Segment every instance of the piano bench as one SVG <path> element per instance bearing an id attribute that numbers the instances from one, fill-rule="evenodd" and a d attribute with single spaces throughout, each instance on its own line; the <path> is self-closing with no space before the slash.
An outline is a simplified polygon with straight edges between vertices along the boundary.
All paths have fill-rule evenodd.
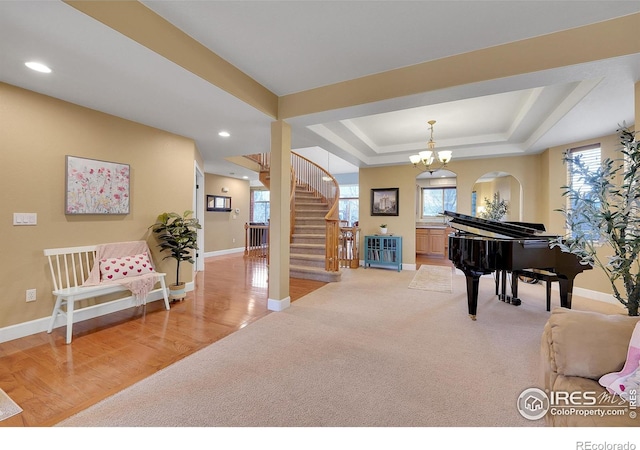
<path id="1" fill-rule="evenodd" d="M 550 312 L 551 298 L 551 283 L 559 281 L 558 277 L 555 273 L 551 272 L 541 269 L 524 269 L 512 272 L 514 276 L 522 276 L 546 282 L 546 310 Z"/>

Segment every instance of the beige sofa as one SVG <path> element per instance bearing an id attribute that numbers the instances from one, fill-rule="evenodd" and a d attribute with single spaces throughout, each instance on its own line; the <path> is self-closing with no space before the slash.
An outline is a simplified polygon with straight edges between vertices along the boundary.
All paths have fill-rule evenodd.
<path id="1" fill-rule="evenodd" d="M 595 397 L 607 392 L 597 381 L 604 374 L 622 370 L 625 362 L 631 336 L 639 318 L 622 315 L 608 315 L 600 313 L 556 308 L 552 312 L 543 332 L 541 347 L 542 380 L 545 392 L 596 392 Z M 575 414 L 564 415 L 547 413 L 544 418 L 547 426 L 567 426 L 610 427 L 617 426 L 636 427 L 640 426 L 640 417 L 632 418 L 628 409 L 623 416 L 586 416 Z M 603 409 L 613 409 L 605 402 Z M 640 416 L 640 404 L 636 412 Z M 615 401 L 620 402 L 620 398 L 616 396 Z"/>

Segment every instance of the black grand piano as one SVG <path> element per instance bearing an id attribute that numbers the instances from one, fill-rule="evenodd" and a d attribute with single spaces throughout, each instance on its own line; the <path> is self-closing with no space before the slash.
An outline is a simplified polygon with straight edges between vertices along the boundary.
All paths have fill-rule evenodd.
<path id="1" fill-rule="evenodd" d="M 465 274 L 467 282 L 468 312 L 472 320 L 476 320 L 479 281 L 480 276 L 496 272 L 496 294 L 498 294 L 498 283 L 502 276 L 502 300 L 505 300 L 505 280 L 508 273 L 516 274 L 520 271 L 538 269 L 554 273 L 559 283 L 561 306 L 570 309 L 573 284 L 575 276 L 585 270 L 590 270 L 591 266 L 581 264 L 577 256 L 564 252 L 558 247 L 550 248 L 550 240 L 557 236 L 545 235 L 545 226 L 540 224 L 517 222 L 502 222 L 474 217 L 445 210 L 445 215 L 450 217 L 449 224 L 456 231 L 449 236 L 449 258 L 455 266 Z M 520 302 L 517 298 L 517 276 L 512 279 L 513 298 L 509 302 L 519 306 Z"/>

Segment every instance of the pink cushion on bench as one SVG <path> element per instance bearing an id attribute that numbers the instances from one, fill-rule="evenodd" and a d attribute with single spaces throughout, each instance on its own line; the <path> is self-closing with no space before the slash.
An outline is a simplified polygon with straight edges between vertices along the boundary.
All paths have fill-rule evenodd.
<path id="1" fill-rule="evenodd" d="M 99 260 L 100 272 L 101 281 L 111 281 L 128 277 L 138 276 L 149 273 L 154 272 L 154 269 L 147 252 L 143 253 L 119 258 L 108 258 Z"/>

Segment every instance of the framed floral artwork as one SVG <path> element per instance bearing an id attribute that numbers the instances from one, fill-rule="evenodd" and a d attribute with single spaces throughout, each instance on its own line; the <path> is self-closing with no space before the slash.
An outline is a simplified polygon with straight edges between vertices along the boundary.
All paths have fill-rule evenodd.
<path id="1" fill-rule="evenodd" d="M 65 214 L 73 215 L 86 214 L 129 214 L 130 196 L 130 166 L 126 164 L 89 159 L 67 155 L 66 159 L 65 194 Z"/>

